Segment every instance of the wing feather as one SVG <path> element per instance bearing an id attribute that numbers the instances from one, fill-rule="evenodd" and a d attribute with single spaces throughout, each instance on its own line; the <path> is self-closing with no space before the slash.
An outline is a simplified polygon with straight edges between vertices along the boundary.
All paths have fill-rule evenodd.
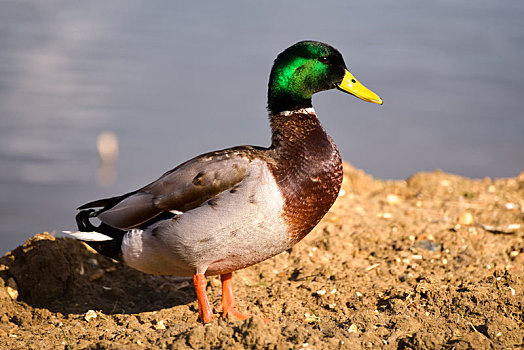
<path id="1" fill-rule="evenodd" d="M 114 205 L 114 198 L 92 202 L 82 206 L 81 208 L 100 203 L 108 203 L 107 207 L 98 213 L 98 218 L 107 225 L 121 229 L 128 229 L 137 228 L 165 212 L 176 210 L 183 212 L 194 208 L 220 193 L 231 188 L 243 180 L 247 173 L 252 159 L 257 155 L 259 149 L 248 146 L 242 146 L 205 154 L 192 159 L 167 172 L 155 181 L 136 191 L 123 196 Z"/>

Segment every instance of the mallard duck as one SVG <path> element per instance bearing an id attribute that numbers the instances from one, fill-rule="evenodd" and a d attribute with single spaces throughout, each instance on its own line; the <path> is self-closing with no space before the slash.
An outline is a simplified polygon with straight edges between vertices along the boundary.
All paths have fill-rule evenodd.
<path id="1" fill-rule="evenodd" d="M 272 68 L 268 88 L 268 109 L 273 141 L 268 148 L 253 146 L 240 146 L 207 153 L 189 160 L 164 174 L 157 180 L 135 191 L 119 196 L 94 201 L 80 206 L 76 219 L 79 231 L 68 233 L 84 241 L 100 253 L 123 262 L 133 268 L 146 273 L 193 277 L 198 303 L 199 317 L 205 323 L 212 321 L 214 316 L 206 291 L 206 276 L 220 275 L 222 283 L 222 299 L 217 309 L 223 316 L 232 315 L 240 319 L 250 317 L 236 310 L 231 273 L 265 260 L 291 247 L 305 237 L 317 224 L 333 204 L 340 190 L 342 179 L 342 161 L 336 146 L 321 125 L 312 106 L 312 95 L 317 92 L 336 88 L 369 102 L 382 104 L 382 100 L 374 93 L 362 85 L 347 69 L 341 53 L 331 46 L 317 41 L 300 41 L 278 55 Z M 96 217 L 101 223 L 96 227 L 91 220 Z"/>

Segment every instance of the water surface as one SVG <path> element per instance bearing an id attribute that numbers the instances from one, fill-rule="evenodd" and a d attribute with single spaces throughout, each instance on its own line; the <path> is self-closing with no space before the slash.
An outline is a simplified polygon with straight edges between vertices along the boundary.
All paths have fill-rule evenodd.
<path id="1" fill-rule="evenodd" d="M 352 73 L 384 99 L 384 106 L 371 105 L 334 90 L 316 95 L 313 102 L 321 121 L 338 145 L 344 159 L 378 177 L 400 179 L 419 171 L 439 169 L 471 177 L 513 177 L 524 169 L 524 120 L 521 105 L 524 88 L 524 2 L 520 1 L 446 1 L 424 4 L 414 0 L 369 2 L 342 2 L 267 1 L 256 4 L 239 4 L 235 2 L 163 3 L 137 2 L 2 2 L 0 14 L 0 222 L 0 254 L 12 249 L 34 233 L 74 228 L 74 208 L 84 202 L 133 190 L 149 182 L 178 163 L 206 151 L 242 144 L 268 145 L 270 138 L 265 108 L 267 81 L 273 58 L 289 45 L 305 38 L 326 41 L 341 50 Z M 104 187 L 97 182 L 98 157 L 95 146 L 97 136 L 106 129 L 115 133 L 121 142 L 115 183 Z"/>

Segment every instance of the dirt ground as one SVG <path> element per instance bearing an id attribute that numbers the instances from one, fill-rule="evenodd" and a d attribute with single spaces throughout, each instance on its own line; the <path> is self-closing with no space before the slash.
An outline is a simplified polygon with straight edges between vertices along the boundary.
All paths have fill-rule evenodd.
<path id="1" fill-rule="evenodd" d="M 524 172 L 516 178 L 473 180 L 442 172 L 419 173 L 404 181 L 381 181 L 345 164 L 345 178 L 340 197 L 321 223 L 298 245 L 274 258 L 234 274 L 238 310 L 255 316 L 246 321 L 220 319 L 203 326 L 197 319 L 197 303 L 191 280 L 143 274 L 97 254 L 78 241 L 39 234 L 0 259 L 0 348 L 5 349 L 171 349 L 199 348 L 338 349 L 511 349 L 524 347 Z M 208 290 L 212 302 L 217 306 L 221 292 L 219 278 L 210 277 Z"/>

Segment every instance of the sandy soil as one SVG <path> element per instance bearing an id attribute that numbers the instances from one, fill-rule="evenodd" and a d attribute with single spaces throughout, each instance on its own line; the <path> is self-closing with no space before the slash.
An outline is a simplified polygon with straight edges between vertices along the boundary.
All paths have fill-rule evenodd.
<path id="1" fill-rule="evenodd" d="M 473 180 L 441 172 L 419 173 L 404 181 L 378 181 L 345 163 L 345 179 L 341 195 L 332 209 L 310 235 L 292 249 L 260 264 L 234 274 L 239 310 L 255 316 L 247 321 L 219 320 L 205 326 L 198 322 L 196 297 L 190 280 L 142 274 L 93 252 L 77 241 L 40 234 L 0 259 L 0 347 L 7 349 L 140 349 L 229 348 L 376 349 L 484 349 L 523 348 L 524 342 L 524 172 L 516 178 Z M 220 297 L 219 278 L 211 278 L 208 289 L 213 304 L 217 305 Z"/>

